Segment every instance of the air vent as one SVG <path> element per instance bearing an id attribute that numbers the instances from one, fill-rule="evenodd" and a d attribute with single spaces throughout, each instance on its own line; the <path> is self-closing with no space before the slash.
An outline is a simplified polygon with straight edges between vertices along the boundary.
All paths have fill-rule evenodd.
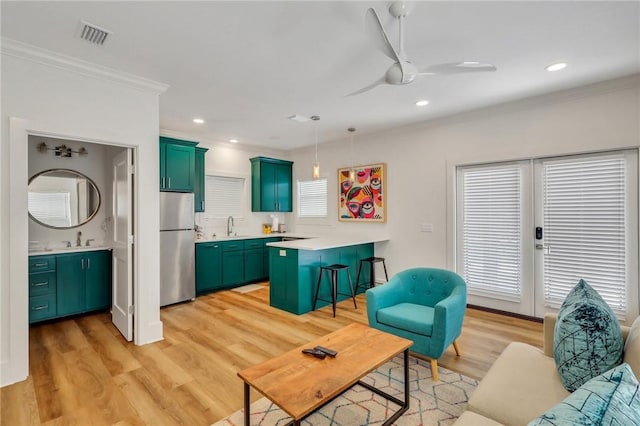
<path id="1" fill-rule="evenodd" d="M 79 36 L 82 39 L 97 45 L 103 45 L 111 31 L 99 27 L 93 24 L 83 21 L 81 21 Z"/>

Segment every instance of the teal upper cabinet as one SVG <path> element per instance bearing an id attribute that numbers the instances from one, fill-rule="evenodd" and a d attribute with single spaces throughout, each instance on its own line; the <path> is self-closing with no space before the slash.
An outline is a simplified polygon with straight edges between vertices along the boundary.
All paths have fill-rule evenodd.
<path id="1" fill-rule="evenodd" d="M 197 147 L 195 149 L 195 170 L 194 193 L 194 200 L 195 212 L 205 212 L 205 156 L 208 149 Z"/>
<path id="2" fill-rule="evenodd" d="M 288 161 L 262 157 L 251 158 L 252 166 L 252 212 L 292 212 L 292 162 Z"/>
<path id="3" fill-rule="evenodd" d="M 160 191 L 189 192 L 194 191 L 196 177 L 195 166 L 195 148 L 197 142 L 186 141 L 165 137 L 160 137 Z"/>

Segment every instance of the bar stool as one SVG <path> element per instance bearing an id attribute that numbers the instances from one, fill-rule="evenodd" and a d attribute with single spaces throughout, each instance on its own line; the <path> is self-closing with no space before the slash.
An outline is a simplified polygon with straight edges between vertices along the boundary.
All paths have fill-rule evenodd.
<path id="1" fill-rule="evenodd" d="M 339 294 L 348 296 L 348 294 L 340 293 L 337 292 L 338 271 L 346 270 L 351 292 L 350 296 L 352 297 L 355 309 L 357 309 L 355 294 L 349 272 L 349 266 L 340 264 L 335 264 L 327 266 L 321 266 L 313 306 L 313 310 L 315 311 L 321 283 L 323 270 L 331 273 L 331 299 L 333 310 L 333 317 L 336 317 L 336 307 L 337 295 Z M 330 300 L 320 299 L 328 302 Z"/>
<path id="2" fill-rule="evenodd" d="M 359 281 L 361 273 L 363 262 L 365 262 L 369 264 L 370 277 L 369 288 L 375 287 L 375 264 L 381 262 L 383 266 L 385 274 L 385 278 L 388 282 L 387 268 L 386 270 L 385 258 L 381 257 L 369 257 L 360 260 L 356 283 L 356 293 L 360 285 Z"/>

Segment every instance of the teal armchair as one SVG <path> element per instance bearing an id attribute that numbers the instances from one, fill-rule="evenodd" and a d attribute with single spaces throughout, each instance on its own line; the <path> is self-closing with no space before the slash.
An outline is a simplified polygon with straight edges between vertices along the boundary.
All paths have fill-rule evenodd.
<path id="1" fill-rule="evenodd" d="M 385 284 L 366 291 L 367 311 L 369 326 L 413 341 L 414 343 L 410 350 L 430 358 L 433 378 L 438 381 L 437 360 L 452 343 L 457 356 L 461 356 L 456 340 L 461 333 L 466 308 L 467 296 L 466 284 L 462 277 L 451 271 L 431 268 L 413 268 L 398 273 Z"/>

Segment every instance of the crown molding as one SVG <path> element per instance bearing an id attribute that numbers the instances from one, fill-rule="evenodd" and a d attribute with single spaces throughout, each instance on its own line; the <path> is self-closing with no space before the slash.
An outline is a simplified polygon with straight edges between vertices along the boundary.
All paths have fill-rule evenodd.
<path id="1" fill-rule="evenodd" d="M 167 84 L 133 75 L 69 56 L 61 54 L 11 39 L 5 38 L 0 38 L 0 54 L 10 56 L 44 65 L 63 69 L 88 76 L 123 84 L 139 89 L 150 91 L 159 95 L 165 92 L 170 86 Z"/>

